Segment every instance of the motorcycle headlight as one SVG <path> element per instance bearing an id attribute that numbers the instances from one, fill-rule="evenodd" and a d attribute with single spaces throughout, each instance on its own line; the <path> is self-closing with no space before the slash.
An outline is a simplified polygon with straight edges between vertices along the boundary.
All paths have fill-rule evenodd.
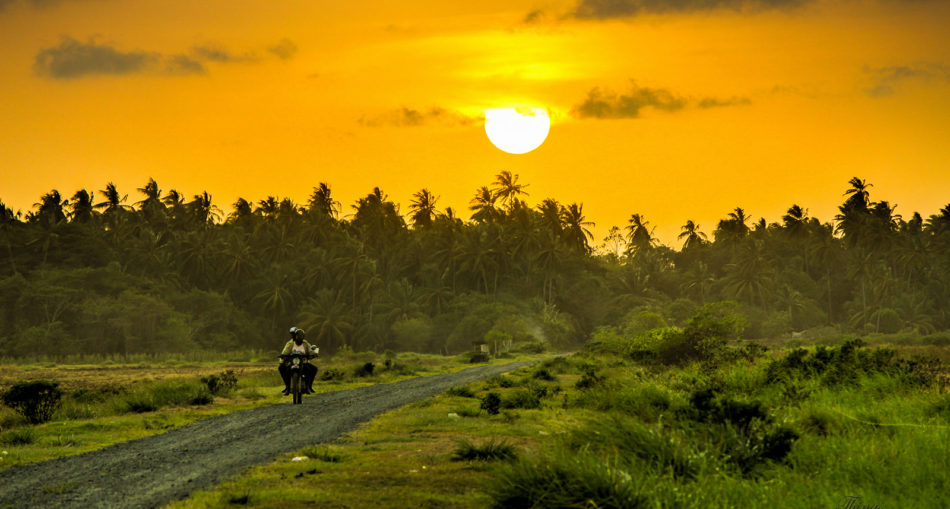
<path id="1" fill-rule="evenodd" d="M 292 362 L 293 362 L 294 365 L 298 365 L 301 363 L 301 359 L 299 357 L 295 357 Z"/>

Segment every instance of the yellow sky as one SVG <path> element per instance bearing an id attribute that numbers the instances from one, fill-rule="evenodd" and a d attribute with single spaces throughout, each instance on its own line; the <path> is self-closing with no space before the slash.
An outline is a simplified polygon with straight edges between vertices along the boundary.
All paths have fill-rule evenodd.
<path id="1" fill-rule="evenodd" d="M 939 0 L 718 0 L 718 9 L 650 11 L 656 0 L 589 1 L 589 6 L 626 6 L 625 13 L 600 12 L 598 19 L 579 19 L 574 1 L 398 2 L 58 0 L 0 0 L 0 201 L 24 212 L 51 188 L 71 196 L 79 187 L 97 191 L 113 180 L 132 202 L 141 199 L 135 190 L 153 176 L 164 191 L 173 187 L 189 196 L 207 190 L 225 212 L 239 195 L 256 201 L 270 195 L 304 201 L 316 184 L 326 180 L 346 207 L 378 185 L 405 210 L 412 194 L 425 186 L 441 197 L 439 205 L 465 210 L 476 188 L 507 169 L 529 184 L 531 205 L 551 196 L 565 203 L 582 202 L 600 240 L 611 225 L 624 225 L 632 212 L 645 216 L 665 243 L 673 244 L 680 225 L 692 218 L 708 232 L 736 206 L 773 222 L 794 202 L 824 221 L 833 217 L 849 178 L 856 175 L 873 183 L 872 198 L 898 203 L 898 212 L 932 214 L 950 201 L 950 35 L 950 3 Z M 524 155 L 506 154 L 490 144 L 477 117 L 487 108 L 519 105 L 546 107 L 554 120 L 549 137 L 539 149 Z M 582 106 L 596 87 L 613 118 L 584 117 Z M 406 120 L 405 110 L 415 111 L 416 126 Z"/>

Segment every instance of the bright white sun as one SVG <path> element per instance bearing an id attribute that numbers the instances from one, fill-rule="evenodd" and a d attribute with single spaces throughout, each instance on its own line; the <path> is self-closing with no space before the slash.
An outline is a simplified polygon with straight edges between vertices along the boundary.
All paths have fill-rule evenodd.
<path id="1" fill-rule="evenodd" d="M 514 154 L 521 154 L 526 153 L 540 146 L 546 138 L 550 129 L 550 119 L 544 108 L 501 108 L 499 109 L 489 109 L 485 111 L 485 130 L 488 137 L 495 146 L 503 151 Z"/>

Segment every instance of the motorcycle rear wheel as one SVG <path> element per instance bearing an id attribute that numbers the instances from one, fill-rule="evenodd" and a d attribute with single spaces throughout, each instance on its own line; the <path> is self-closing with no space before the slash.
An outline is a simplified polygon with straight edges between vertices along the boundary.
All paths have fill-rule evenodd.
<path id="1" fill-rule="evenodd" d="M 291 378 L 291 393 L 293 396 L 293 404 L 301 404 L 302 402 L 303 387 L 304 383 L 303 377 L 299 370 L 295 370 Z"/>

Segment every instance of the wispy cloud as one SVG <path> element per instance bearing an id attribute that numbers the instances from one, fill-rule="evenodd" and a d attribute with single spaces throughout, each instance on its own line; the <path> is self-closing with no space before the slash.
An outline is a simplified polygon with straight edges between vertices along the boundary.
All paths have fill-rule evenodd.
<path id="1" fill-rule="evenodd" d="M 116 76 L 136 74 L 150 74 L 175 76 L 204 74 L 208 72 L 207 63 L 220 64 L 249 63 L 260 61 L 261 57 L 252 52 L 239 53 L 228 50 L 216 43 L 209 43 L 193 47 L 188 54 L 177 53 L 167 54 L 155 51 L 135 50 L 122 50 L 110 44 L 97 42 L 94 38 L 84 42 L 64 36 L 58 45 L 40 50 L 35 57 L 33 69 L 37 75 L 52 79 L 67 80 L 91 76 Z M 296 45 L 285 38 L 275 46 L 268 48 L 268 52 L 279 58 L 291 58 L 296 50 Z"/>
<path id="2" fill-rule="evenodd" d="M 630 89 L 623 93 L 616 93 L 602 90 L 598 87 L 591 89 L 584 101 L 574 106 L 571 113 L 578 118 L 616 119 L 633 118 L 639 118 L 642 109 L 649 108 L 670 113 L 692 106 L 705 109 L 709 108 L 747 105 L 752 102 L 747 98 L 741 97 L 733 97 L 726 99 L 707 97 L 695 99 L 679 95 L 667 89 L 661 88 L 642 87 L 632 80 Z"/>
<path id="3" fill-rule="evenodd" d="M 384 113 L 359 119 L 360 124 L 367 127 L 414 127 L 426 125 L 459 126 L 466 126 L 485 121 L 482 117 L 474 117 L 465 115 L 459 112 L 453 111 L 438 107 L 434 107 L 427 110 L 418 110 L 406 107 L 402 107 Z"/>
<path id="4" fill-rule="evenodd" d="M 872 83 L 865 91 L 869 96 L 877 98 L 886 97 L 895 94 L 900 85 L 908 81 L 941 82 L 950 82 L 950 67 L 941 64 L 929 63 L 922 64 L 890 66 L 877 68 L 866 67 L 864 71 L 871 77 Z"/>
<path id="5" fill-rule="evenodd" d="M 723 10 L 730 10 L 740 12 L 754 12 L 766 10 L 795 8 L 812 2 L 814 0 L 581 0 L 571 16 L 581 19 L 610 19 L 632 17 L 645 14 L 668 14 Z"/>

